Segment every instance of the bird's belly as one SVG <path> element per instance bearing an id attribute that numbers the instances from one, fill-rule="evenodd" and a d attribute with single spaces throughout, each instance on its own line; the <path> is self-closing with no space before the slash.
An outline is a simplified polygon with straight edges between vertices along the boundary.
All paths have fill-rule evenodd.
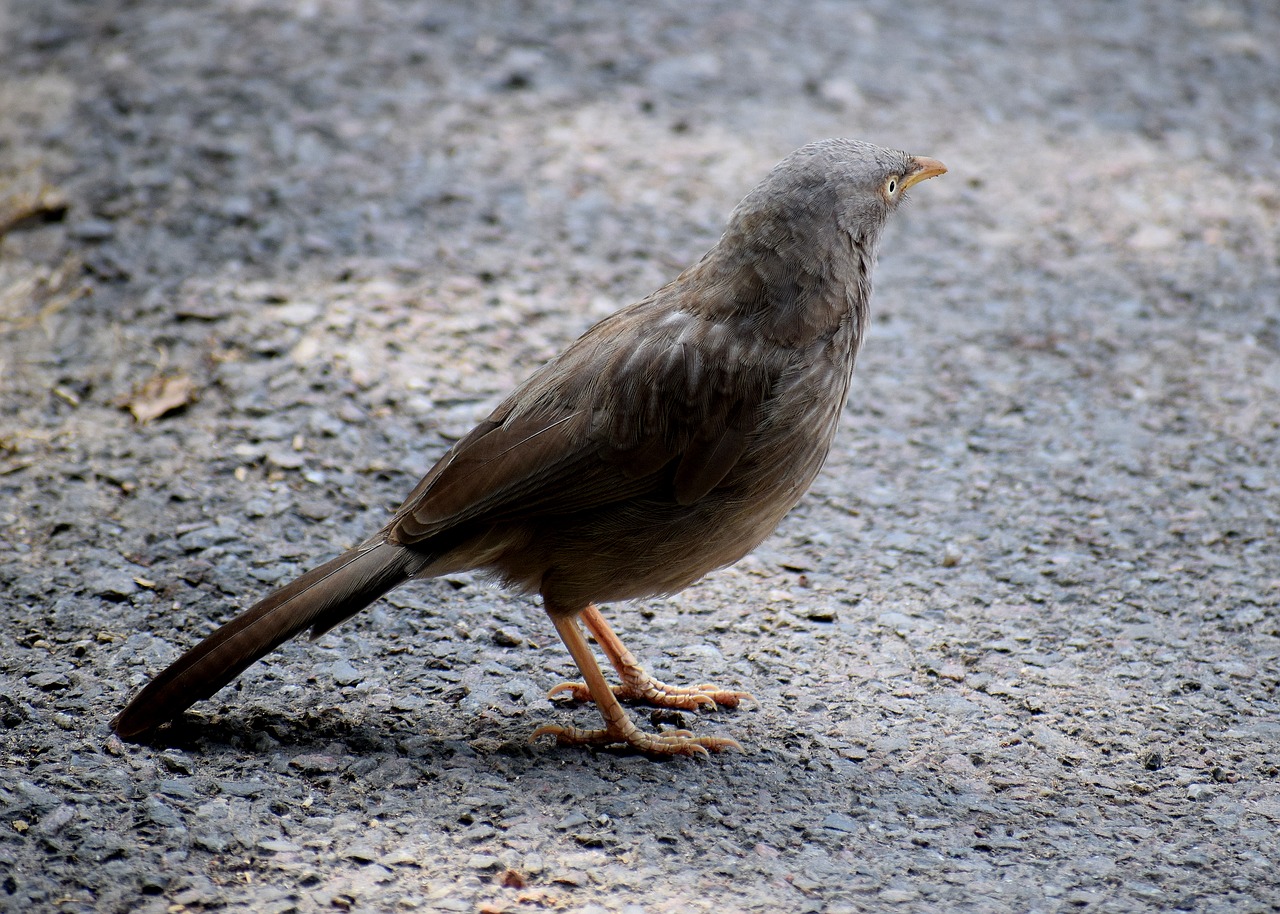
<path id="1" fill-rule="evenodd" d="M 562 606 L 571 611 L 592 602 L 627 600 L 680 591 L 708 573 L 739 560 L 766 538 L 807 490 L 825 459 L 831 436 L 826 434 L 807 442 L 793 438 L 784 446 L 754 448 L 724 482 L 693 505 L 681 506 L 668 499 L 635 499 L 604 510 L 597 508 L 588 516 L 549 519 L 533 537 L 551 545 L 544 571 L 536 584 L 528 578 L 523 582 L 529 589 L 541 591 L 549 607 Z"/>

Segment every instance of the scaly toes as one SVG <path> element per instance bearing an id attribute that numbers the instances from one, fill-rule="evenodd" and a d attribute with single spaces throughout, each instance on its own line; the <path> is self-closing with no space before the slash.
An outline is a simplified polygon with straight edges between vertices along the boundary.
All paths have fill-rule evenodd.
<path id="1" fill-rule="evenodd" d="M 624 745 L 647 754 L 659 756 L 678 756 L 708 757 L 711 752 L 742 748 L 734 739 L 720 737 L 696 737 L 688 730 L 665 731 L 657 734 L 644 732 L 632 724 L 624 727 L 588 730 L 570 726 L 548 724 L 537 727 L 530 736 L 531 741 L 545 735 L 554 736 L 560 745 L 571 746 L 598 745 Z"/>
<path id="2" fill-rule="evenodd" d="M 743 700 L 747 701 L 754 705 L 758 705 L 758 702 L 752 694 L 744 691 L 727 690 L 712 684 L 704 684 L 688 689 L 676 689 L 672 691 L 683 694 L 687 692 L 711 699 L 714 704 L 726 708 L 737 708 Z"/>
<path id="3" fill-rule="evenodd" d="M 547 694 L 547 699 L 552 699 L 559 695 L 566 693 L 570 694 L 572 700 L 579 702 L 586 702 L 591 700 L 591 695 L 588 687 L 585 683 L 579 682 L 565 682 L 557 685 L 550 690 Z"/>
<path id="4" fill-rule="evenodd" d="M 688 687 L 671 686 L 644 674 L 611 688 L 615 696 L 624 701 L 640 701 L 655 707 L 686 711 L 714 710 L 718 707 L 735 708 L 744 700 L 756 703 L 755 699 L 750 693 L 724 689 L 711 684 Z M 579 682 L 564 682 L 548 691 L 548 699 L 568 693 L 577 703 L 591 701 L 591 694 L 586 684 Z"/>

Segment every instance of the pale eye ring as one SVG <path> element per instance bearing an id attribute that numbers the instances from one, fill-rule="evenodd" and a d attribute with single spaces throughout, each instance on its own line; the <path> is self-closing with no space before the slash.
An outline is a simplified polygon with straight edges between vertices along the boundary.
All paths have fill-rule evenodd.
<path id="1" fill-rule="evenodd" d="M 888 179 L 885 186 L 887 194 L 891 196 L 895 194 L 898 188 L 898 178 L 895 176 Z"/>

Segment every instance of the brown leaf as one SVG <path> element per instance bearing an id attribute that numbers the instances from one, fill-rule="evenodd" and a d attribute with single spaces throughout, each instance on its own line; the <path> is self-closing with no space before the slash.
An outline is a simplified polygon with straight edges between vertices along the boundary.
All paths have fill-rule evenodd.
<path id="1" fill-rule="evenodd" d="M 124 398 L 120 405 L 130 411 L 138 423 L 146 423 L 196 401 L 195 382 L 188 375 L 156 375 L 149 379 Z"/>
<path id="2" fill-rule="evenodd" d="M 51 222 L 63 219 L 69 207 L 67 199 L 59 189 L 44 183 L 32 172 L 20 177 L 0 195 L 0 237 L 13 230 L 44 222 Z"/>

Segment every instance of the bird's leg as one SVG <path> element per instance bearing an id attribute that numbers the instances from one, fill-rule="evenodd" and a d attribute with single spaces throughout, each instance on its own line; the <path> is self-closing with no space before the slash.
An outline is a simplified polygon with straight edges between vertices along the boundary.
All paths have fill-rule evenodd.
<path id="1" fill-rule="evenodd" d="M 697 737 L 685 730 L 650 733 L 641 730 L 631 721 L 604 677 L 578 624 L 577 614 L 558 614 L 550 614 L 555 626 L 583 676 L 587 693 L 597 706 L 604 720 L 605 728 L 592 730 L 556 725 L 541 725 L 531 735 L 531 740 L 544 735 L 554 735 L 562 745 L 623 744 L 652 755 L 673 755 L 706 756 L 709 752 L 742 747 L 732 739 L 717 737 Z"/>
<path id="2" fill-rule="evenodd" d="M 638 700 L 657 707 L 690 711 L 705 707 L 713 709 L 718 706 L 733 708 L 745 699 L 755 703 L 755 698 L 747 692 L 728 690 L 709 684 L 688 687 L 670 686 L 656 679 L 647 673 L 610 627 L 600 611 L 593 603 L 581 612 L 581 618 L 619 675 L 622 685 L 612 687 L 613 694 L 623 700 Z M 586 701 L 592 696 L 587 683 L 562 683 L 551 690 L 548 697 L 569 692 L 577 701 Z"/>

